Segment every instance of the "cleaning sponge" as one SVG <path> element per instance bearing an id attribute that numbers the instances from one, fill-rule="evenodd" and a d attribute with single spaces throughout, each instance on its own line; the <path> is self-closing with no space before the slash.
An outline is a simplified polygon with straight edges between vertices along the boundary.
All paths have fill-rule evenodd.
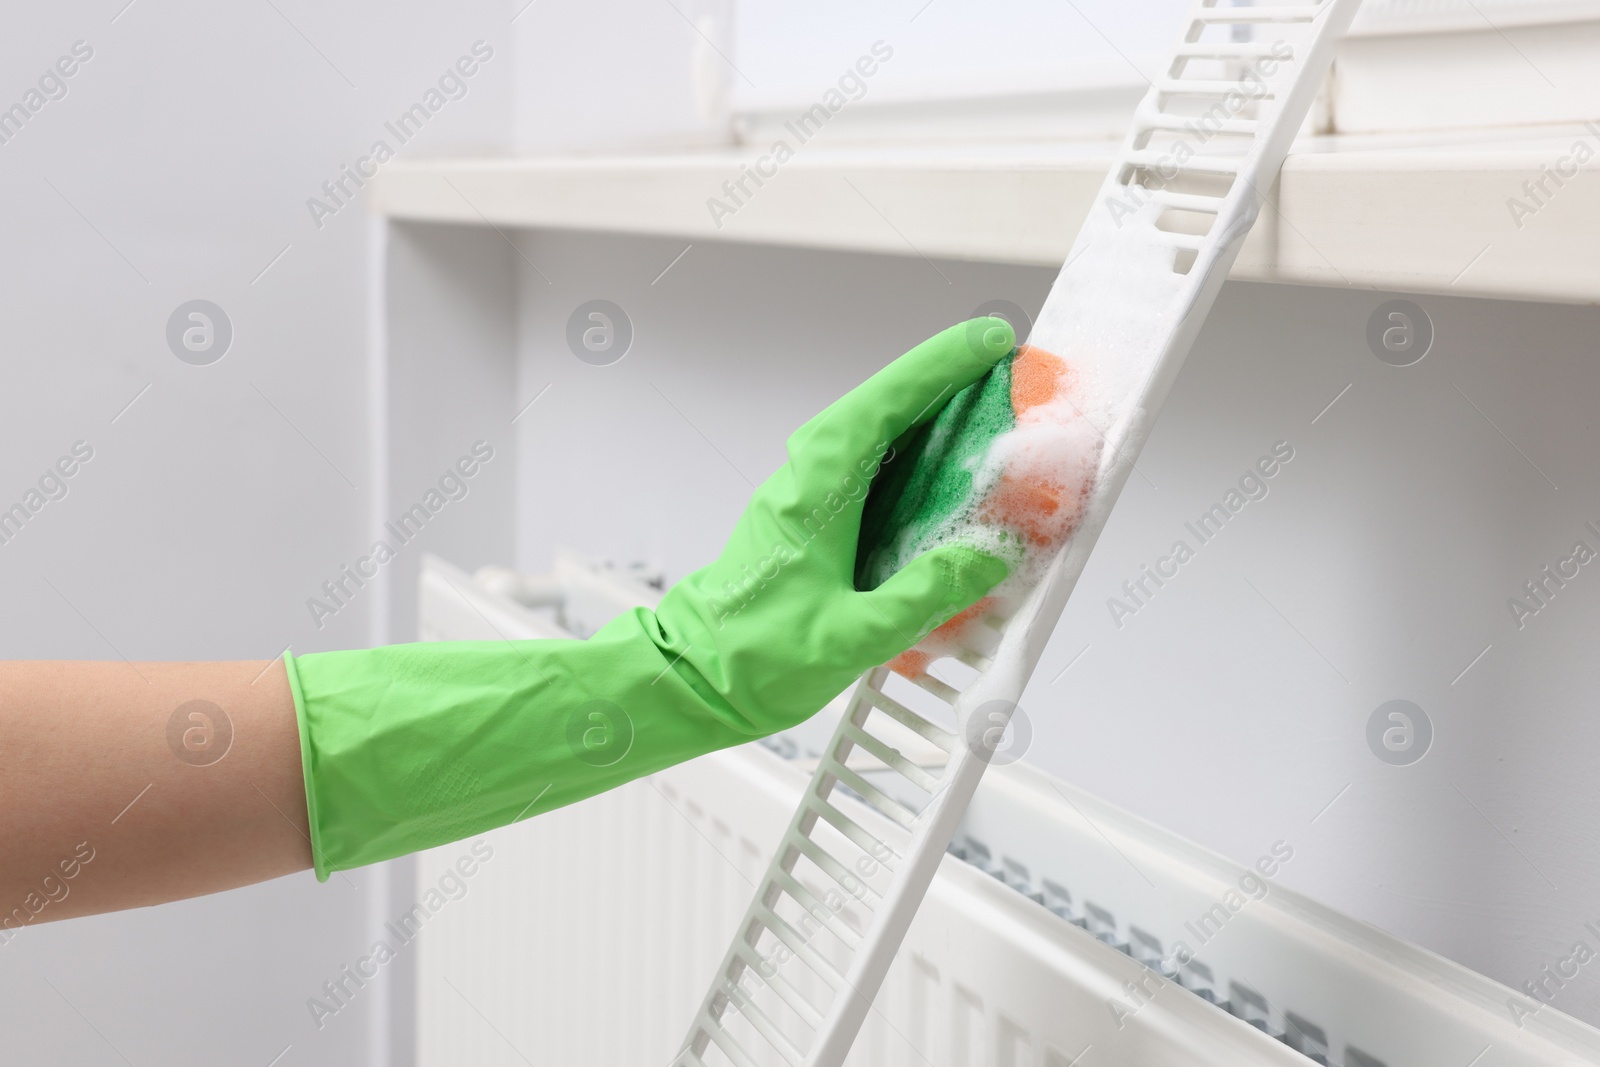
<path id="1" fill-rule="evenodd" d="M 1065 359 L 1025 344 L 1000 361 L 985 377 L 960 391 L 933 419 L 896 444 L 895 455 L 874 481 L 865 505 L 857 554 L 856 588 L 872 590 L 912 559 L 938 545 L 961 541 L 1006 561 L 1012 575 L 980 604 L 951 620 L 893 666 L 906 673 L 921 673 L 929 656 L 959 644 L 962 629 L 984 613 L 1004 610 L 1030 587 L 1079 521 L 1097 468 L 1102 437 L 1078 375 Z"/>
<path id="2" fill-rule="evenodd" d="M 995 439 L 1016 425 L 1011 400 L 1014 352 L 1004 357 L 986 376 L 956 394 L 937 415 L 896 445 L 894 460 L 885 463 L 871 487 L 864 509 L 858 546 L 856 585 L 862 592 L 874 589 L 927 546 L 950 539 L 961 519 L 971 514 L 976 474 Z"/>

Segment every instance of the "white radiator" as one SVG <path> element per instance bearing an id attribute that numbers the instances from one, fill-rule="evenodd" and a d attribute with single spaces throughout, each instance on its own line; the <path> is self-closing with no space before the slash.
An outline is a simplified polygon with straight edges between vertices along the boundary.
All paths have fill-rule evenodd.
<path id="1" fill-rule="evenodd" d="M 1228 861 L 1019 763 L 992 769 L 971 808 L 957 854 L 947 856 L 848 1062 L 871 1067 L 1074 1067 L 1341 1063 L 1349 1067 L 1460 1067 L 1600 1063 L 1600 1032 L 1480 975 L 1327 909 L 1271 881 L 1293 841 L 1264 849 L 1258 870 Z M 669 1062 L 808 779 L 807 757 L 831 734 L 830 710 L 795 734 L 708 756 L 583 803 L 423 855 L 417 890 L 431 913 L 418 937 L 418 1067 L 557 1064 L 567 1067 L 658 1067 Z M 422 575 L 423 633 L 433 639 L 544 637 L 591 630 L 618 609 L 654 600 L 655 590 L 629 576 L 562 557 L 553 578 L 527 580 L 501 571 L 474 577 L 430 558 Z M 841 796 L 863 824 L 877 818 L 872 809 Z"/>

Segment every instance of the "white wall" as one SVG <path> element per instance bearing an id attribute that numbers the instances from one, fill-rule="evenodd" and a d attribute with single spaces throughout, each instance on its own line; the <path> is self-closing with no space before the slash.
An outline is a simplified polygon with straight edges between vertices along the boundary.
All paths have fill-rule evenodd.
<path id="1" fill-rule="evenodd" d="M 1592 708 L 1600 686 L 1588 638 L 1600 620 L 1600 581 L 1587 569 L 1519 632 L 1505 601 L 1581 536 L 1599 549 L 1598 477 L 1587 459 L 1600 445 L 1588 408 L 1600 385 L 1592 354 L 1600 309 L 1416 297 L 1437 326 L 1433 351 L 1408 369 L 1382 364 L 1366 346 L 1366 320 L 1387 294 L 1229 284 L 1203 334 L 1022 704 L 1034 727 L 1031 761 L 1247 864 L 1280 838 L 1296 848 L 1283 882 L 1515 986 L 1571 951 L 1600 891 L 1600 867 L 1591 844 L 1600 804 L 1592 770 L 1600 733 Z M 757 483 L 780 463 L 789 430 L 904 349 L 995 297 L 1037 310 L 1053 272 L 900 258 L 697 244 L 654 285 L 685 241 L 539 232 L 520 242 L 553 283 L 522 267 L 518 396 L 551 388 L 521 429 L 519 566 L 544 570 L 555 545 L 662 566 L 673 580 L 712 558 Z M 1263 499 L 1250 504 L 1137 614 L 1116 627 L 1106 601 L 1187 532 L 1183 529 L 1280 440 L 1295 448 Z M 637 339 L 621 363 L 597 368 L 576 360 L 563 339 L 569 312 L 596 296 L 627 310 Z M 1411 767 L 1383 764 L 1366 745 L 1367 718 L 1396 697 L 1419 703 L 1434 724 L 1433 750 Z M 1600 1023 L 1600 982 L 1586 971 L 1555 1004 Z"/>
<path id="2" fill-rule="evenodd" d="M 728 142 L 727 97 L 734 74 L 730 66 L 734 0 L 608 0 L 604 3 L 557 3 L 510 0 L 517 8 L 512 25 L 517 59 L 513 124 L 516 149 L 533 153 L 630 149 L 671 149 Z"/>
<path id="3" fill-rule="evenodd" d="M 47 103 L 0 150 L 3 387 L 0 391 L 0 500 L 9 507 L 78 439 L 92 444 L 95 458 L 0 551 L 0 647 L 7 658 L 261 658 L 366 643 L 368 604 L 358 600 L 317 630 L 304 600 L 367 544 L 364 277 L 368 220 L 359 198 L 316 227 L 305 202 L 344 164 L 351 164 L 479 38 L 498 50 L 459 99 L 444 105 L 404 153 L 484 149 L 503 144 L 509 130 L 510 12 L 497 2 L 316 5 L 298 0 L 236 6 L 172 0 L 100 0 L 91 4 L 17 7 L 0 38 L 0 107 L 16 102 L 76 40 L 94 49 L 61 98 Z M 359 1064 L 383 1050 L 390 1027 L 371 992 L 316 1031 L 304 1001 L 372 943 L 366 928 L 411 903 L 380 868 L 319 885 L 307 874 L 195 902 L 30 929 L 0 949 L 0 1025 L 8 1063 L 266 1064 L 290 1045 L 279 1064 Z M 231 350 L 210 367 L 180 363 L 164 341 L 165 322 L 178 303 L 199 297 L 221 305 L 235 328 Z"/>
<path id="4" fill-rule="evenodd" d="M 1587 410 L 1596 310 L 1422 299 L 1440 327 L 1435 353 L 1408 370 L 1378 365 L 1362 337 L 1376 294 L 1229 286 L 1193 357 L 1135 478 L 1027 699 L 1039 764 L 1246 862 L 1279 836 L 1297 844 L 1285 881 L 1514 984 L 1568 949 L 1600 884 L 1589 843 L 1600 799 L 1591 779 L 1593 677 L 1586 639 L 1600 605 L 1586 573 L 1519 633 L 1503 602 L 1595 519 Z M 0 283 L 7 328 L 0 412 L 0 501 L 14 501 L 76 439 L 93 442 L 96 459 L 0 553 L 0 628 L 7 657 L 239 657 L 364 644 L 373 605 L 359 598 L 318 631 L 304 600 L 368 543 L 363 294 L 368 224 L 358 203 L 315 227 L 305 202 L 480 37 L 498 49 L 465 98 L 445 105 L 407 153 L 495 149 L 510 131 L 528 148 L 718 140 L 720 125 L 699 106 L 708 59 L 670 5 L 315 5 L 299 0 L 236 8 L 164 0 L 16 13 L 0 43 L 0 104 L 15 100 L 78 39 L 95 55 L 0 153 L 0 188 L 7 197 Z M 513 434 L 522 483 L 515 563 L 542 570 L 555 544 L 663 565 L 676 578 L 711 557 L 793 426 L 906 347 L 996 296 L 1036 308 L 1052 272 L 892 258 L 697 245 L 663 276 L 683 242 L 532 233 L 517 239 L 549 284 L 501 248 L 497 269 L 517 272 L 516 398 L 552 389 Z M 306 875 L 186 904 L 37 928 L 0 950 L 0 1029 L 18 1062 L 270 1063 L 383 1063 L 386 1042 L 406 1027 L 360 1003 L 314 1031 L 304 1000 L 372 941 L 366 927 L 410 905 L 405 880 L 365 872 L 318 887 Z M 1271 490 L 1121 631 L 1112 626 L 1103 601 L 1279 438 L 1298 450 Z M 1370 710 L 1394 696 L 1418 701 L 1437 725 L 1434 752 L 1412 768 L 1379 764 L 1362 739 Z M 571 309 L 594 296 L 615 300 L 635 321 L 634 351 L 612 368 L 580 364 L 562 340 Z M 206 368 L 179 363 L 162 336 L 169 312 L 196 296 L 222 304 L 236 329 L 228 356 Z M 481 550 L 471 525 L 505 506 L 504 493 L 480 495 L 440 537 Z M 451 237 L 397 234 L 390 249 L 421 273 Z M 1587 974 L 1556 1003 L 1600 1022 L 1600 986 Z M 408 337 L 412 355 L 451 358 L 449 335 Z M 1348 383 L 1352 389 L 1313 426 L 1309 420 Z M 435 457 L 419 445 L 406 461 L 420 470 Z M 1561 486 L 1552 490 L 1506 437 Z"/>

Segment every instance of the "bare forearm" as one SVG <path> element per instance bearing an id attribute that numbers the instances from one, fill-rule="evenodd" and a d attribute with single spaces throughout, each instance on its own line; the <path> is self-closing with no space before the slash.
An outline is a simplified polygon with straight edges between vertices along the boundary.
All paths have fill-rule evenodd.
<path id="1" fill-rule="evenodd" d="M 0 662 L 0 932 L 19 925 L 181 899 L 257 882 L 307 868 L 311 859 L 295 710 L 282 663 L 261 661 L 208 663 Z"/>

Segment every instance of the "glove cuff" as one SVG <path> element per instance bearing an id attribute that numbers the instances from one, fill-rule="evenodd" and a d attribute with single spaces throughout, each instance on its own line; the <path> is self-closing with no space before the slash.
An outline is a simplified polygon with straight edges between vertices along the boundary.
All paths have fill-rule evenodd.
<path id="1" fill-rule="evenodd" d="M 297 714 L 316 877 L 446 843 L 571 803 L 705 753 L 756 737 L 721 699 L 708 700 L 708 684 L 673 646 L 650 611 L 634 608 L 585 641 L 546 640 L 426 643 L 285 657 Z"/>

